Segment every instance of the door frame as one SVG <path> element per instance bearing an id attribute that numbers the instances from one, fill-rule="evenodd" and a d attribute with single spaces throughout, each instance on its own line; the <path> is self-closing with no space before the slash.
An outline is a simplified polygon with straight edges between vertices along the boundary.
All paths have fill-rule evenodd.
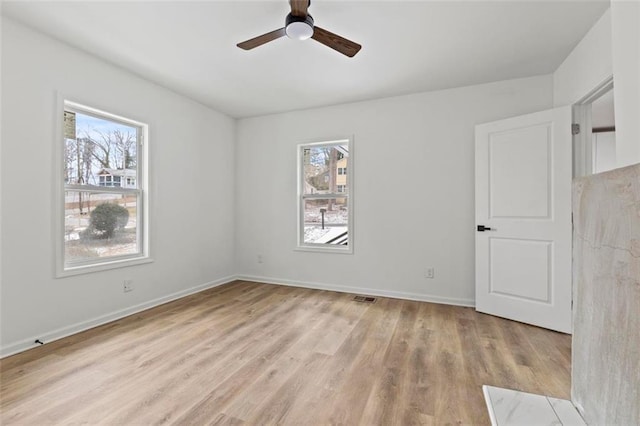
<path id="1" fill-rule="evenodd" d="M 572 121 L 574 125 L 578 125 L 580 130 L 578 134 L 573 134 L 573 178 L 581 177 L 593 174 L 593 144 L 591 130 L 592 126 L 591 111 L 591 104 L 597 99 L 614 88 L 613 74 L 603 81 L 572 106 Z"/>
<path id="2" fill-rule="evenodd" d="M 592 128 L 591 117 L 591 103 L 614 88 L 614 80 L 613 75 L 610 75 L 585 95 L 572 105 L 572 123 L 579 125 L 581 130 L 578 134 L 574 134 L 572 138 L 572 178 L 575 178 L 589 175 L 593 173 L 592 142 L 591 133 L 583 130 Z M 572 275 L 571 285 L 572 301 L 575 289 L 575 285 Z M 572 272 L 574 264 L 573 259 L 571 259 L 571 266 Z M 573 317 L 573 302 L 571 308 Z"/>

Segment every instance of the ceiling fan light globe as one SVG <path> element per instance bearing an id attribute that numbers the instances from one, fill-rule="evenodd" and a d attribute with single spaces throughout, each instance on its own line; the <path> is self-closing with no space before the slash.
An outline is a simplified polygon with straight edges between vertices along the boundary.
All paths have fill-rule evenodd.
<path id="1" fill-rule="evenodd" d="M 292 39 L 305 40 L 312 37 L 314 33 L 314 21 L 311 15 L 307 14 L 306 16 L 293 16 L 291 13 L 287 15 L 285 22 L 285 32 L 288 37 Z"/>
<path id="2" fill-rule="evenodd" d="M 293 22 L 286 26 L 285 32 L 287 36 L 292 39 L 301 40 L 305 40 L 311 38 L 313 34 L 313 27 L 309 26 L 306 22 Z"/>

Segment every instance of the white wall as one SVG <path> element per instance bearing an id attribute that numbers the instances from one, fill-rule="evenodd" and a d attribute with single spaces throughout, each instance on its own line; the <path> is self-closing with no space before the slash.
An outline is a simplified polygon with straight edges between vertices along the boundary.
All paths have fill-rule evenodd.
<path id="1" fill-rule="evenodd" d="M 640 163 L 640 1 L 613 0 L 611 4 L 613 64 L 616 124 L 616 152 L 617 166 L 620 167 Z"/>
<path id="2" fill-rule="evenodd" d="M 241 120 L 238 124 L 237 151 L 237 252 L 238 272 L 243 276 L 266 281 L 339 289 L 472 305 L 474 301 L 474 124 L 545 109 L 552 107 L 552 76 L 516 80 Z M 296 252 L 296 145 L 301 142 L 354 134 L 354 208 L 354 255 Z M 424 269 L 427 265 L 435 267 L 435 279 L 424 279 Z M 264 263 L 257 263 L 257 254 L 263 255 Z"/>
<path id="3" fill-rule="evenodd" d="M 51 339 L 193 290 L 199 286 L 225 281 L 234 274 L 234 245 L 233 190 L 235 121 L 225 116 L 104 62 L 3 18 L 2 23 L 2 137 L 1 154 L 2 209 L 1 342 L 3 354 L 30 347 L 35 338 Z M 54 279 L 54 239 L 52 214 L 54 203 L 52 191 L 55 119 L 56 120 L 56 91 L 95 107 L 148 123 L 150 128 L 151 253 L 155 263 L 59 279 Z M 124 294 L 122 288 L 123 278 L 134 279 L 135 291 Z"/>
<path id="4" fill-rule="evenodd" d="M 554 106 L 572 105 L 583 98 L 613 75 L 615 98 L 616 144 L 616 166 L 621 167 L 640 162 L 640 96 L 640 1 L 613 0 L 610 8 L 590 30 L 561 65 L 554 73 Z"/>
<path id="5" fill-rule="evenodd" d="M 611 12 L 609 8 L 578 44 L 553 74 L 554 86 L 554 106 L 572 105 L 580 100 L 613 75 L 612 54 L 612 35 Z"/>
<path id="6" fill-rule="evenodd" d="M 616 159 L 616 133 L 613 132 L 592 133 L 593 149 L 593 173 L 600 173 L 617 168 Z"/>

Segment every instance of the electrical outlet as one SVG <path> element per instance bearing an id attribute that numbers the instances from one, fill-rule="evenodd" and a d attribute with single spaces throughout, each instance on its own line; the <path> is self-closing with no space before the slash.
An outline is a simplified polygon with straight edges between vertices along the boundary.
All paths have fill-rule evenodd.
<path id="1" fill-rule="evenodd" d="M 134 290 L 133 281 L 134 280 L 129 279 L 125 279 L 123 282 L 123 288 L 124 292 L 130 292 Z"/>
<path id="2" fill-rule="evenodd" d="M 431 279 L 433 279 L 435 275 L 435 272 L 433 267 L 429 267 L 425 268 L 425 277 Z"/>

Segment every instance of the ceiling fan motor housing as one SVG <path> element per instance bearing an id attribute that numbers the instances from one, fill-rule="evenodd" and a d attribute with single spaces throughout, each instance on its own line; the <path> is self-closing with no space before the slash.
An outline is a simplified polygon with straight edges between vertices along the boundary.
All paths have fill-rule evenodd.
<path id="1" fill-rule="evenodd" d="M 304 40 L 309 38 L 313 35 L 314 21 L 310 13 L 305 16 L 294 16 L 290 13 L 286 16 L 285 25 L 285 32 L 288 37 L 293 39 Z"/>

